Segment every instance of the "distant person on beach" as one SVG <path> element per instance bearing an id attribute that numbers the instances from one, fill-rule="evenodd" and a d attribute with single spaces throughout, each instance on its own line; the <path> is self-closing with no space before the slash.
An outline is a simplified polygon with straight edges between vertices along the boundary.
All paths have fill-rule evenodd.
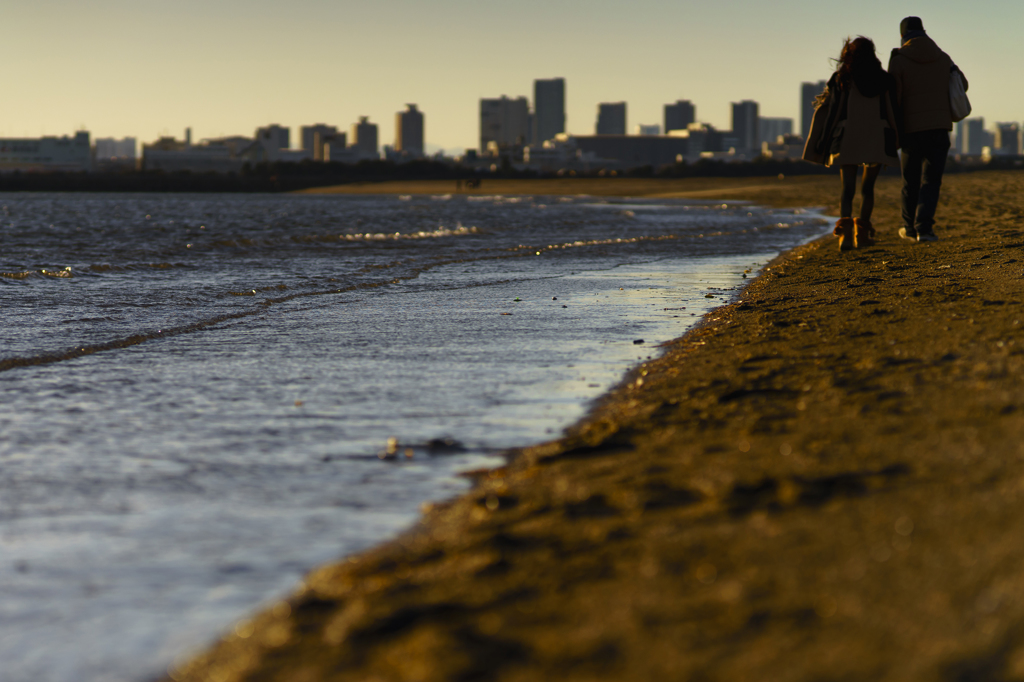
<path id="1" fill-rule="evenodd" d="M 949 133 L 953 126 L 949 95 L 951 72 L 957 70 L 967 90 L 967 80 L 951 60 L 925 32 L 921 18 L 908 16 L 900 23 L 901 47 L 892 51 L 888 69 L 896 84 L 896 101 L 902 112 L 902 226 L 899 230 L 900 237 L 920 242 L 937 240 L 934 230 L 934 219 L 946 160 L 950 144 Z"/>
<path id="2" fill-rule="evenodd" d="M 871 222 L 874 200 L 874 184 L 883 165 L 899 166 L 897 123 L 893 97 L 895 86 L 893 78 L 883 69 L 871 40 L 862 36 L 845 42 L 837 63 L 837 69 L 828 82 L 826 89 L 817 99 L 815 112 L 803 155 L 803 159 L 829 166 L 839 164 L 842 184 L 840 219 L 836 223 L 834 234 L 839 237 L 839 249 L 845 251 L 874 244 L 875 231 Z M 858 218 L 852 218 L 853 204 L 858 175 L 862 169 L 861 193 L 862 201 Z"/>

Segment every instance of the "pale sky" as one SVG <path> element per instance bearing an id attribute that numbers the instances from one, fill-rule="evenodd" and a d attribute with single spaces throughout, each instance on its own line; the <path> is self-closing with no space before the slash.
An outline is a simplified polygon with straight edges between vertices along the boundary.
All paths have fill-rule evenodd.
<path id="1" fill-rule="evenodd" d="M 731 101 L 756 99 L 762 116 L 792 117 L 799 126 L 799 83 L 828 78 L 844 37 L 863 34 L 875 40 L 883 65 L 898 42 L 898 22 L 906 15 L 920 15 L 928 32 L 967 74 L 974 114 L 992 122 L 1024 120 L 1024 96 L 1020 88 L 1024 0 L 672 0 L 293 0 L 284 3 L 265 0 L 0 0 L 2 92 L 0 136 L 64 135 L 85 127 L 95 137 L 135 136 L 142 143 L 192 127 L 194 139 L 233 134 L 251 135 L 256 127 L 276 122 L 292 128 L 292 146 L 299 146 L 297 127 L 322 121 L 346 130 L 362 114 L 379 124 L 381 144 L 393 142 L 395 113 L 412 101 L 425 113 L 426 143 L 453 151 L 478 145 L 478 99 L 484 97 L 531 95 L 534 78 L 564 77 L 567 81 L 567 128 L 571 133 L 592 134 L 599 101 L 627 101 L 629 131 L 638 123 L 661 123 L 663 104 L 684 98 L 696 103 L 698 119 L 728 130 Z"/>

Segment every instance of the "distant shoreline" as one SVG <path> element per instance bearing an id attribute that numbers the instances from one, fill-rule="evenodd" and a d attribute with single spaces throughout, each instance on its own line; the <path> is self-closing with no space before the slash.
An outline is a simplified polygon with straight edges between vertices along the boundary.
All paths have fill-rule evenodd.
<path id="1" fill-rule="evenodd" d="M 778 207 L 805 207 L 809 192 L 823 197 L 838 193 L 838 180 L 832 176 L 810 176 L 719 178 L 708 177 L 672 179 L 656 178 L 562 178 L 540 179 L 486 179 L 476 188 L 457 187 L 455 181 L 441 180 L 358 183 L 306 189 L 296 193 L 307 195 L 438 195 L 469 196 L 508 195 L 569 196 L 582 195 L 612 197 L 703 199 L 713 200 L 735 198 Z M 893 181 L 884 177 L 883 182 Z"/>
<path id="2" fill-rule="evenodd" d="M 527 171 L 508 170 L 491 173 L 471 168 L 424 161 L 401 164 L 380 161 L 351 166 L 316 163 L 285 163 L 257 168 L 240 174 L 129 171 L 109 172 L 0 173 L 0 192 L 193 193 L 358 193 L 371 194 L 394 193 L 506 193 L 510 191 L 537 194 L 584 193 L 598 195 L 648 196 L 653 193 L 678 191 L 678 183 L 704 188 L 716 185 L 736 187 L 773 181 L 780 176 L 790 180 L 834 177 L 839 171 L 796 161 L 774 161 L 739 163 L 712 162 L 655 169 L 649 167 L 620 172 L 616 177 L 602 176 L 599 172 L 577 176 L 546 176 Z M 989 167 L 966 166 L 950 161 L 946 174 L 984 172 L 1004 169 Z M 899 169 L 890 168 L 883 171 L 883 176 L 898 177 Z M 481 182 L 478 188 L 467 187 L 468 180 Z M 580 187 L 592 188 L 577 192 Z"/>
<path id="3" fill-rule="evenodd" d="M 455 191 L 457 184 L 465 189 L 467 181 L 481 181 L 483 188 L 508 182 L 540 183 L 555 188 L 565 182 L 617 182 L 650 181 L 657 183 L 691 180 L 707 182 L 774 178 L 781 174 L 788 177 L 833 175 L 839 171 L 796 162 L 733 164 L 718 163 L 705 166 L 684 166 L 677 169 L 639 169 L 612 177 L 600 177 L 596 174 L 578 177 L 539 177 L 534 173 L 513 171 L 489 173 L 470 168 L 452 167 L 438 163 L 397 165 L 386 162 L 369 162 L 356 166 L 317 164 L 281 164 L 238 174 L 176 172 L 172 173 L 138 171 L 108 172 L 0 173 L 0 193 L 17 192 L 173 193 L 278 193 L 307 191 L 337 193 L 339 187 L 360 187 L 362 193 L 381 193 L 377 186 L 430 183 L 448 183 L 449 191 Z"/>
<path id="4" fill-rule="evenodd" d="M 537 178 L 477 177 L 473 187 L 467 182 L 470 178 L 389 179 L 385 178 L 351 179 L 281 175 L 261 176 L 138 173 L 110 174 L 51 174 L 0 175 L 0 192 L 167 193 L 286 193 L 318 195 L 353 194 L 456 194 L 479 195 L 510 194 L 561 195 L 588 194 L 598 196 L 655 196 L 697 191 L 719 191 L 726 194 L 754 187 L 776 187 L 780 176 L 776 174 L 739 177 L 699 177 L 677 178 L 633 177 L 585 177 Z M 787 183 L 815 182 L 826 178 L 831 182 L 831 175 L 783 175 Z"/>

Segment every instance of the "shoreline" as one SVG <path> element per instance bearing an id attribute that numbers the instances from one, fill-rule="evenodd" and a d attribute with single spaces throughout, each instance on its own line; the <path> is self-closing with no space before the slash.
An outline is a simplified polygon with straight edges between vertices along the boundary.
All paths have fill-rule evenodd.
<path id="1" fill-rule="evenodd" d="M 517 179 L 487 179 L 477 188 L 457 187 L 455 181 L 443 180 L 367 182 L 299 190 L 293 193 L 307 195 L 357 195 L 361 194 L 482 196 L 499 195 L 576 196 L 582 195 L 611 197 L 715 199 L 732 196 L 746 200 L 751 196 L 771 200 L 762 202 L 778 208 L 803 207 L 799 200 L 809 191 L 819 196 L 824 188 L 837 184 L 837 178 L 830 175 L 807 175 L 803 176 L 728 178 L 699 177 L 675 179 L 625 178 L 570 178 L 521 180 Z M 894 180 L 883 176 L 880 182 Z"/>
<path id="2" fill-rule="evenodd" d="M 429 508 L 420 524 L 393 542 L 312 572 L 294 596 L 266 610 L 172 673 L 174 680 L 687 679 L 961 679 L 1024 675 L 1024 578 L 1019 575 L 1024 514 L 1016 510 L 1024 487 L 1024 342 L 1017 340 L 1024 315 L 1024 175 L 996 172 L 947 177 L 939 210 L 939 243 L 917 245 L 897 238 L 899 180 L 879 181 L 875 223 L 881 240 L 874 247 L 840 255 L 829 237 L 782 254 L 745 288 L 739 300 L 715 310 L 656 359 L 638 365 L 560 440 L 521 450 L 508 466 L 478 475 L 476 487 L 456 500 Z M 771 186 L 701 186 L 674 180 L 676 193 L 740 192 L 744 200 L 779 206 L 837 205 L 837 178 L 819 177 Z M 668 191 L 651 184 L 649 197 Z"/>

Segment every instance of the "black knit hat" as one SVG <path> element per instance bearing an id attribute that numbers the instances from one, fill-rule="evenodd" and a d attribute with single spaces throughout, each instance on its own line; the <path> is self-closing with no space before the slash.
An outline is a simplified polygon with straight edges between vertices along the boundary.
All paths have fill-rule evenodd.
<path id="1" fill-rule="evenodd" d="M 915 16 L 903 18 L 900 24 L 900 33 L 902 37 L 911 31 L 923 31 L 924 29 L 923 24 L 920 18 Z"/>

